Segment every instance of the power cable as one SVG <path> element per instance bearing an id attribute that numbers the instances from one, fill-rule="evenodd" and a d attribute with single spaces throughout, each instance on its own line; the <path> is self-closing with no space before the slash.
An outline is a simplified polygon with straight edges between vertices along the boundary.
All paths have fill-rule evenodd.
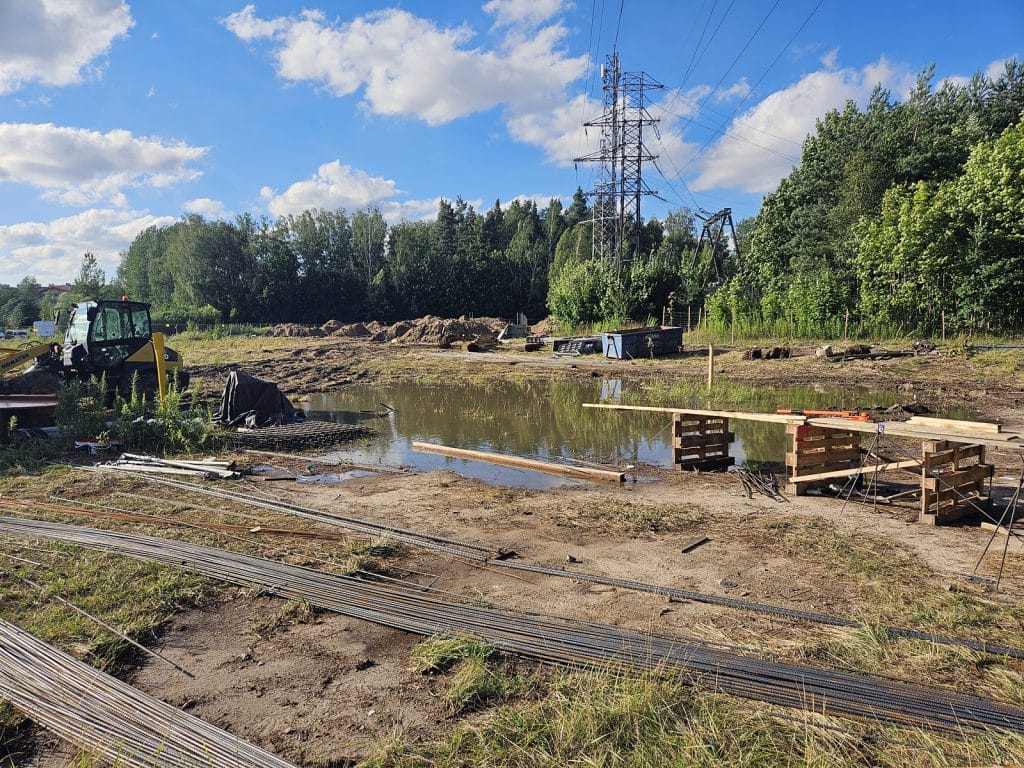
<path id="1" fill-rule="evenodd" d="M 613 51 L 617 49 L 617 45 L 621 24 L 624 6 L 624 0 L 620 0 L 620 5 L 616 27 L 616 30 L 613 42 Z"/>
<path id="2" fill-rule="evenodd" d="M 746 96 L 741 99 L 734 109 L 729 118 L 720 126 L 720 130 L 736 115 L 740 108 L 749 98 L 786 51 L 822 5 L 825 0 L 819 0 L 814 7 L 777 55 L 760 76 Z M 717 132 L 712 134 L 689 160 L 683 166 L 684 171 L 720 134 Z"/>

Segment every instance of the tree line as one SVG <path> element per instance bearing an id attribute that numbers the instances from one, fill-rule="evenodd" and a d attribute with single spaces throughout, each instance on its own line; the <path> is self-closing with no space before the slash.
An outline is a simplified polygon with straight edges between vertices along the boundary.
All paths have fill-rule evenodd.
<path id="1" fill-rule="evenodd" d="M 627 227 L 625 259 L 617 266 L 592 257 L 592 211 L 580 189 L 567 207 L 554 198 L 541 208 L 533 201 L 514 200 L 480 213 L 462 199 L 442 200 L 433 220 L 388 224 L 378 210 L 311 210 L 273 220 L 242 215 L 229 222 L 189 215 L 171 225 L 143 230 L 123 254 L 115 279 L 109 284 L 88 253 L 70 295 L 41 297 L 31 277 L 14 287 L 0 286 L 0 323 L 13 328 L 78 298 L 125 294 L 152 303 L 154 319 L 172 322 L 313 323 L 460 314 L 542 317 L 549 313 L 570 326 L 656 319 L 664 308 L 703 310 L 711 325 L 750 332 L 805 336 L 955 332 L 1020 330 L 1024 323 L 1024 145 L 1024 66 L 1011 60 L 1001 75 L 933 85 L 933 67 L 924 71 L 902 103 L 879 86 L 863 108 L 852 102 L 823 116 L 803 143 L 800 161 L 763 202 L 758 214 L 737 224 L 737 243 L 713 243 L 696 254 L 695 213 L 684 209 L 642 223 L 639 233 Z"/>
<path id="2" fill-rule="evenodd" d="M 933 67 L 925 70 L 904 102 L 897 102 L 888 91 L 877 87 L 863 110 L 852 102 L 824 116 L 804 143 L 800 162 L 764 201 L 757 217 L 740 227 L 740 256 L 732 265 L 732 276 L 706 298 L 711 319 L 724 327 L 734 323 L 763 332 L 819 336 L 837 335 L 847 325 L 875 334 L 1000 331 L 1024 329 L 1024 182 L 1024 67 L 1014 60 L 994 79 L 979 74 L 963 85 L 946 81 L 933 89 Z"/>

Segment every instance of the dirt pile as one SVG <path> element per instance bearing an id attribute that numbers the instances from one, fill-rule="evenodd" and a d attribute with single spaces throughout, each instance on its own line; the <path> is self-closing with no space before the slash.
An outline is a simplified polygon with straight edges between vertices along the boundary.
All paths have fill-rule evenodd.
<path id="1" fill-rule="evenodd" d="M 320 327 L 303 325 L 294 323 L 282 323 L 272 327 L 268 333 L 269 336 L 280 337 L 321 337 L 326 334 Z"/>
<path id="2" fill-rule="evenodd" d="M 548 317 L 533 325 L 530 330 L 532 334 L 543 336 L 553 336 L 559 333 L 557 321 L 553 317 Z"/>
<path id="3" fill-rule="evenodd" d="M 394 343 L 405 345 L 425 345 L 446 347 L 456 342 L 472 340 L 478 337 L 495 335 L 507 324 L 499 318 L 469 318 L 462 316 L 456 319 L 446 319 L 433 316 L 427 316 L 408 323 L 409 327 L 404 333 L 393 338 Z"/>
<path id="4" fill-rule="evenodd" d="M 341 337 L 364 337 L 373 335 L 363 323 L 353 323 L 355 324 L 341 325 L 331 333 L 332 336 Z"/>

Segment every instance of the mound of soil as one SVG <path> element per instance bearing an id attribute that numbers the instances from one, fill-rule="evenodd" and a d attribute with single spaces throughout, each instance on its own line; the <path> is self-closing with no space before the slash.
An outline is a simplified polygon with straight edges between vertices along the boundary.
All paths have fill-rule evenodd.
<path id="1" fill-rule="evenodd" d="M 531 326 L 531 333 L 535 335 L 546 336 L 551 336 L 558 335 L 558 323 L 553 317 L 548 317 Z"/>
<path id="2" fill-rule="evenodd" d="M 363 337 L 373 335 L 363 323 L 353 323 L 355 324 L 342 325 L 335 330 L 332 334 L 333 336 L 352 337 Z"/>
<path id="3" fill-rule="evenodd" d="M 321 337 L 325 335 L 324 331 L 320 327 L 303 325 L 294 323 L 284 323 L 273 326 L 268 334 L 269 336 L 282 337 Z"/>
<path id="4" fill-rule="evenodd" d="M 337 320 L 331 319 L 320 326 L 325 335 L 332 335 L 345 325 Z"/>
<path id="5" fill-rule="evenodd" d="M 468 318 L 464 316 L 454 319 L 446 319 L 433 316 L 427 316 L 414 321 L 405 333 L 395 339 L 396 343 L 406 345 L 413 344 L 446 347 L 455 342 L 472 340 L 482 336 L 491 336 L 501 330 L 507 323 L 497 318 Z"/>

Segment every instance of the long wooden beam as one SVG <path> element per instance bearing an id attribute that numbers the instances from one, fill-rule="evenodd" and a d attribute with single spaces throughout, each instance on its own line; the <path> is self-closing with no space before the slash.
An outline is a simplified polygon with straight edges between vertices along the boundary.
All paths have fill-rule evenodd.
<path id="1" fill-rule="evenodd" d="M 861 467 L 854 467 L 814 474 L 789 477 L 789 483 L 797 483 L 847 477 L 854 475 L 918 468 L 922 463 L 922 459 L 913 459 L 876 465 L 866 464 Z"/>
<path id="2" fill-rule="evenodd" d="M 614 410 L 635 411 L 689 415 L 714 418 L 722 418 L 785 424 L 800 424 L 805 421 L 805 417 L 800 415 L 792 415 L 714 410 L 704 410 L 687 407 L 672 407 L 640 406 L 598 403 L 584 403 L 582 407 Z"/>
<path id="3" fill-rule="evenodd" d="M 904 422 L 882 422 L 884 435 L 913 438 L 923 440 L 947 440 L 953 442 L 968 444 L 982 444 L 990 446 L 1008 448 L 1023 448 L 1022 435 L 1013 433 L 987 434 L 970 434 L 959 432 L 915 428 Z M 867 433 L 876 433 L 880 424 L 832 418 L 808 418 L 807 424 L 815 426 Z"/>
<path id="4" fill-rule="evenodd" d="M 470 460 L 474 460 L 521 469 L 533 470 L 572 478 L 618 482 L 625 481 L 625 473 L 621 472 L 585 467 L 574 467 L 519 457 L 421 442 L 412 442 L 412 448 L 417 451 L 432 453 Z"/>

